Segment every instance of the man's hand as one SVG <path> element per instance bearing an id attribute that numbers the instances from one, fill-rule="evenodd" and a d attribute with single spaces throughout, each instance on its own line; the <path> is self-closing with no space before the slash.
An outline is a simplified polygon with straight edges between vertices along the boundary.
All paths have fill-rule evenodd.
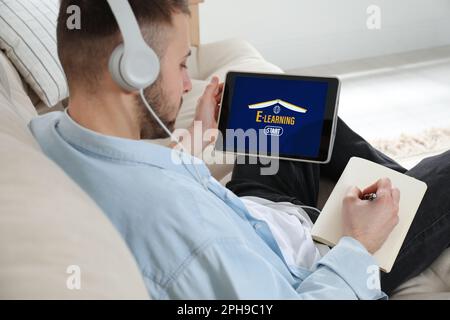
<path id="1" fill-rule="evenodd" d="M 220 106 L 219 106 L 224 86 L 224 84 L 219 82 L 219 77 L 213 77 L 210 84 L 206 88 L 202 96 L 199 98 L 193 123 L 188 129 L 188 135 L 180 137 L 180 141 L 185 149 L 193 155 L 197 155 L 203 151 L 207 146 L 213 142 L 217 136 L 218 120 Z M 213 133 L 208 137 L 204 136 L 207 130 Z M 172 144 L 171 147 L 176 147 L 176 144 Z"/>
<path id="2" fill-rule="evenodd" d="M 369 187 L 362 191 L 355 187 L 350 188 L 346 196 L 343 201 L 343 230 L 344 236 L 349 236 L 359 241 L 372 254 L 379 250 L 399 221 L 398 213 L 399 209 L 400 192 L 398 188 L 393 188 L 390 179 L 386 178 L 379 180 Z M 361 200 L 362 195 L 369 193 L 377 193 L 377 198 L 373 201 Z"/>
<path id="3" fill-rule="evenodd" d="M 217 129 L 218 125 L 217 120 L 220 106 L 219 105 L 224 84 L 219 84 L 219 78 L 215 76 L 212 79 L 210 84 L 206 88 L 204 93 L 198 101 L 194 121 L 201 121 L 203 128 L 203 132 L 210 129 Z"/>

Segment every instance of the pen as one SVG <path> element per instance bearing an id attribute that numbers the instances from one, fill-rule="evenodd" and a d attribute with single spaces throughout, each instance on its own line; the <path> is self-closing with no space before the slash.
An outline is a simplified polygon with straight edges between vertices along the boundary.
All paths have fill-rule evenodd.
<path id="1" fill-rule="evenodd" d="M 367 193 L 369 194 L 364 194 L 362 198 L 362 200 L 366 200 L 371 201 L 375 200 L 377 198 L 377 194 L 375 193 Z"/>

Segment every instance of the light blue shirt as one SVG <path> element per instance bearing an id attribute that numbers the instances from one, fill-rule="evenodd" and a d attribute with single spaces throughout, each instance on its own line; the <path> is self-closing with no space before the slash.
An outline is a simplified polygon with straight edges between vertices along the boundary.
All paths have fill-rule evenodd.
<path id="1" fill-rule="evenodd" d="M 376 299 L 387 297 L 379 290 L 379 271 L 374 272 L 375 260 L 358 241 L 348 237 L 344 238 L 310 270 L 288 266 L 267 224 L 252 217 L 240 199 L 214 179 L 205 165 L 197 160 L 196 167 L 203 183 L 198 183 L 192 162 L 193 158 L 185 154 L 179 154 L 185 164 L 174 161 L 172 149 L 144 142 L 101 135 L 77 125 L 65 112 L 54 112 L 31 120 L 29 127 L 45 153 L 54 161 L 95 200 L 122 235 L 136 259 L 151 297 L 157 299 Z"/>

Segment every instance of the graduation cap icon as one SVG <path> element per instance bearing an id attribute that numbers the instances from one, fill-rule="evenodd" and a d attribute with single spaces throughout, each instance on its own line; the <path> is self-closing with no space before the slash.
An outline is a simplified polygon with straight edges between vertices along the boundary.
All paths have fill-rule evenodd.
<path id="1" fill-rule="evenodd" d="M 292 111 L 300 113 L 306 113 L 307 109 L 300 107 L 280 99 L 274 99 L 276 100 L 272 100 L 258 103 L 249 105 L 250 110 L 251 109 L 262 109 L 270 107 L 274 107 L 274 113 L 277 114 L 281 111 L 281 106 Z"/>

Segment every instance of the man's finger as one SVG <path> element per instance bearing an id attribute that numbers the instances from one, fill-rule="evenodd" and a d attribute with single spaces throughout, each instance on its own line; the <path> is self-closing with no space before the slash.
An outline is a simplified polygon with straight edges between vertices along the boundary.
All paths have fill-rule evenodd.
<path id="1" fill-rule="evenodd" d="M 224 83 L 219 83 L 217 87 L 216 86 L 215 94 L 217 95 L 221 95 L 222 91 L 223 93 Z"/>
<path id="2" fill-rule="evenodd" d="M 217 77 L 213 77 L 210 83 L 206 88 L 204 94 L 205 95 L 209 95 L 210 97 L 214 97 L 215 95 L 215 93 L 219 84 L 219 78 Z"/>
<path id="3" fill-rule="evenodd" d="M 388 189 L 392 188 L 392 183 L 390 179 L 388 178 L 381 178 L 379 182 L 379 186 L 380 188 L 384 188 Z"/>
<path id="4" fill-rule="evenodd" d="M 376 193 L 377 189 L 378 191 L 378 186 L 380 179 L 378 180 L 374 183 L 368 187 L 366 187 L 363 191 L 362 190 L 363 194 Z"/>
<path id="5" fill-rule="evenodd" d="M 391 180 L 388 178 L 381 178 L 379 182 L 379 187 L 377 193 L 377 197 L 382 198 L 391 198 L 392 196 L 391 192 L 392 186 Z"/>
<path id="6" fill-rule="evenodd" d="M 383 189 L 390 188 L 391 186 L 391 184 L 390 179 L 386 178 L 381 178 L 383 179 L 380 179 L 373 184 L 366 188 L 362 191 L 363 194 L 376 193 L 379 189 Z"/>
<path id="7" fill-rule="evenodd" d="M 354 199 L 361 199 L 362 195 L 362 193 L 360 189 L 355 186 L 353 186 L 349 188 L 346 193 L 346 197 Z"/>
<path id="8" fill-rule="evenodd" d="M 395 203 L 399 203 L 400 199 L 400 190 L 398 188 L 394 187 L 391 191 L 392 197 Z"/>

